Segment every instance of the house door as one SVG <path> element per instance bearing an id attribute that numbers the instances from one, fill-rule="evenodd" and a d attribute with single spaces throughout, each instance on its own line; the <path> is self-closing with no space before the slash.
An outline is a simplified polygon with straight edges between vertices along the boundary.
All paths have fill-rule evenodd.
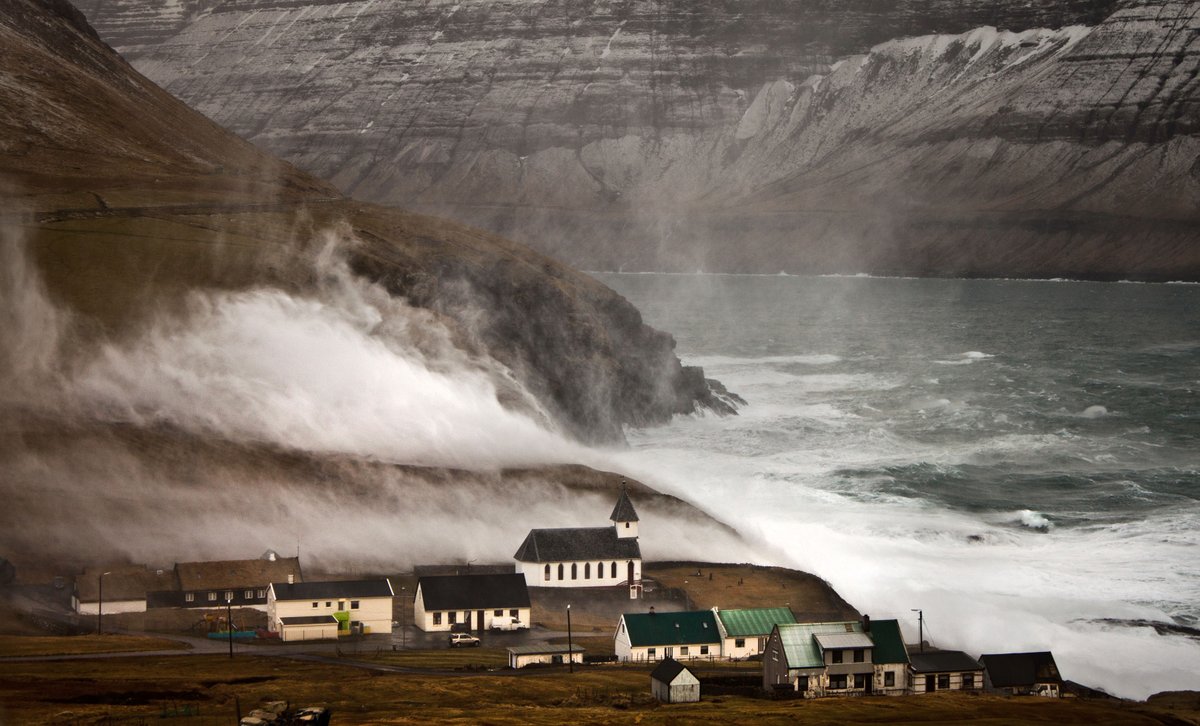
<path id="1" fill-rule="evenodd" d="M 634 584 L 634 563 L 630 560 L 627 565 L 627 580 L 630 585 Z"/>
<path id="2" fill-rule="evenodd" d="M 477 619 L 476 629 L 481 632 L 485 630 L 484 619 L 484 610 L 476 610 L 476 621 Z"/>
<path id="3" fill-rule="evenodd" d="M 673 657 L 673 647 L 668 646 L 664 648 L 664 657 L 669 658 Z"/>
<path id="4" fill-rule="evenodd" d="M 925 675 L 925 692 L 935 692 L 935 677 L 932 675 Z"/>

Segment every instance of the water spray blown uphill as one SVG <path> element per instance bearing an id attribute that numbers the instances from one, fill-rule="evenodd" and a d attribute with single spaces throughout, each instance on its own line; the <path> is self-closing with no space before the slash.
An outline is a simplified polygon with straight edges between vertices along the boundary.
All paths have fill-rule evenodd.
<path id="1" fill-rule="evenodd" d="M 700 370 L 681 367 L 669 336 L 645 326 L 635 308 L 601 284 L 504 239 L 448 222 L 342 199 L 328 187 L 229 135 L 137 75 L 102 43 L 69 5 L 12 0 L 0 19 L 0 183 L 3 194 L 2 383 L 1 490 L 15 504 L 3 514 L 1 548 L 57 554 L 126 552 L 132 556 L 235 556 L 319 527 L 341 533 L 338 557 L 362 556 L 371 542 L 414 546 L 485 502 L 480 518 L 528 529 L 531 517 L 570 523 L 576 509 L 558 511 L 565 481 L 590 478 L 597 489 L 617 486 L 617 477 L 586 470 L 567 476 L 552 468 L 502 474 L 500 467 L 587 460 L 579 441 L 619 441 L 623 425 L 652 423 L 701 406 L 730 410 L 709 388 Z M 474 543 L 438 544 L 434 552 L 389 550 L 378 557 L 508 556 L 509 544 L 494 547 L 482 534 Z M 672 507 L 706 519 L 674 500 L 659 497 L 663 515 Z M 471 469 L 452 477 L 412 465 Z"/>

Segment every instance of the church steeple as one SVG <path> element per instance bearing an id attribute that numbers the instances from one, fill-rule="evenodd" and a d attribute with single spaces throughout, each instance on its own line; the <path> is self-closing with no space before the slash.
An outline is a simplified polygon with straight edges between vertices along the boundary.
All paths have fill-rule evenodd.
<path id="1" fill-rule="evenodd" d="M 623 481 L 620 496 L 609 519 L 614 523 L 618 538 L 638 538 L 638 524 L 639 518 L 630 499 Z"/>

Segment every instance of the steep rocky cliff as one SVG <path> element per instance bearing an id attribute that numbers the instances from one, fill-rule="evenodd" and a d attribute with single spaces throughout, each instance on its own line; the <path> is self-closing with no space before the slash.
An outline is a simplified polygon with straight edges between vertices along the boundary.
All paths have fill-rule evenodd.
<path id="1" fill-rule="evenodd" d="M 630 303 L 594 280 L 512 242 L 461 225 L 344 199 L 328 185 L 270 156 L 215 125 L 138 75 L 95 36 L 80 15 L 65 2 L 2 0 L 0 16 L 0 186 L 5 250 L 27 244 L 50 296 L 79 319 L 73 329 L 97 337 L 129 338 L 158 323 L 166 312 L 188 312 L 193 291 L 274 288 L 298 296 L 316 296 L 326 270 L 313 262 L 323 241 L 335 236 L 345 243 L 340 252 L 361 286 L 376 285 L 402 303 L 433 314 L 427 321 L 446 330 L 465 360 L 500 362 L 491 375 L 499 393 L 511 405 L 527 391 L 556 427 L 585 440 L 619 440 L 622 425 L 656 423 L 700 405 L 731 410 L 711 394 L 700 370 L 681 367 L 670 336 L 647 327 Z M 19 357 L 14 311 L 4 311 L 5 361 Z M 29 283 L 8 269 L 1 301 L 16 305 L 14 290 Z"/>
<path id="2" fill-rule="evenodd" d="M 1200 276 L 1200 254 L 1189 241 L 1196 220 L 1190 154 L 1197 114 L 1195 3 L 1149 2 L 826 2 L 516 3 L 476 0 L 420 4 L 257 0 L 165 3 L 83 0 L 103 36 L 153 79 L 242 136 L 361 196 L 449 214 L 529 241 L 578 266 L 608 268 L 1172 278 Z"/>

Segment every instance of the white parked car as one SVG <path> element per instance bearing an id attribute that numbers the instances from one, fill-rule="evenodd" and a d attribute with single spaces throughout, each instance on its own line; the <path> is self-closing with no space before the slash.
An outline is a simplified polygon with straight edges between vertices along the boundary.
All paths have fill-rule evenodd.
<path id="1" fill-rule="evenodd" d="M 449 647 L 478 647 L 481 643 L 480 639 L 468 633 L 452 633 L 449 637 Z"/>

